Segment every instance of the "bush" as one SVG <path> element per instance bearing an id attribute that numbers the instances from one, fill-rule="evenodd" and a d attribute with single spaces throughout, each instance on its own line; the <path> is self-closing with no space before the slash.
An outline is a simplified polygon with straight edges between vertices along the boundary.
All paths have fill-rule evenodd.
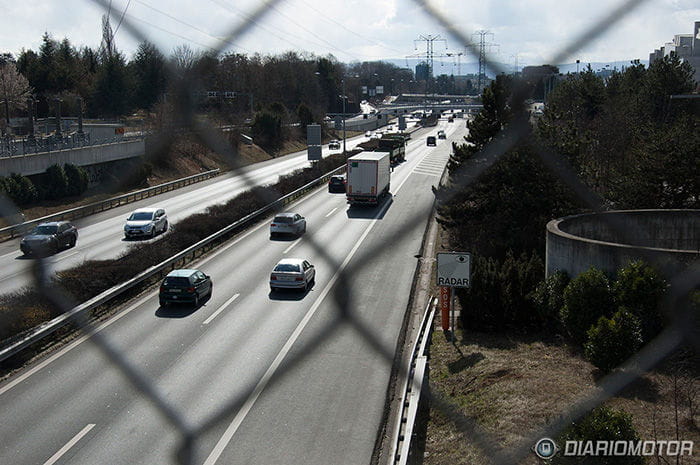
<path id="1" fill-rule="evenodd" d="M 540 326 L 543 322 L 534 310 L 532 295 L 544 271 L 541 259 L 534 253 L 529 257 L 523 253 L 517 260 L 510 250 L 503 262 L 490 258 L 479 256 L 474 257 L 471 281 L 471 288 L 456 292 L 462 306 L 461 321 L 464 328 L 475 328 L 487 331 L 499 330 L 508 327 Z"/>
<path id="2" fill-rule="evenodd" d="M 641 347 L 642 341 L 640 320 L 632 313 L 622 307 L 611 318 L 601 317 L 596 324 L 588 330 L 586 343 L 584 344 L 585 356 L 593 365 L 605 372 L 609 372 L 632 356 Z"/>
<path id="3" fill-rule="evenodd" d="M 23 206 L 29 205 L 36 202 L 39 197 L 37 189 L 29 178 L 13 172 L 9 178 L 5 178 L 4 187 L 8 196 L 18 205 Z"/>
<path id="4" fill-rule="evenodd" d="M 564 305 L 561 310 L 561 320 L 564 327 L 573 340 L 580 345 L 585 341 L 588 329 L 596 323 L 601 316 L 611 316 L 614 310 L 614 302 L 608 279 L 602 271 L 591 267 L 589 270 L 579 275 L 569 283 L 564 291 Z"/>
<path id="5" fill-rule="evenodd" d="M 78 196 L 87 190 L 89 182 L 87 172 L 81 167 L 66 163 L 64 166 L 64 171 L 66 175 L 67 181 L 66 195 L 71 196 Z"/>
<path id="6" fill-rule="evenodd" d="M 663 328 L 663 318 L 659 310 L 659 305 L 666 292 L 667 284 L 659 272 L 642 261 L 638 260 L 630 263 L 618 271 L 617 278 L 612 287 L 617 305 L 625 307 L 637 317 L 641 324 L 641 331 L 643 342 L 647 342 L 654 338 Z"/>
<path id="7" fill-rule="evenodd" d="M 47 167 L 44 181 L 40 187 L 41 191 L 42 197 L 49 200 L 59 199 L 67 195 L 68 187 L 68 179 L 64 170 L 61 166 L 55 164 Z"/>
<path id="8" fill-rule="evenodd" d="M 569 275 L 563 271 L 557 271 L 539 283 L 532 295 L 533 304 L 538 319 L 544 322 L 547 326 L 554 327 L 558 326 L 561 309 L 564 305 L 563 293 L 570 280 Z"/>
<path id="9" fill-rule="evenodd" d="M 639 441 L 639 436 L 634 428 L 631 415 L 622 410 L 614 410 L 604 406 L 600 406 L 578 421 L 574 423 L 559 436 L 557 442 L 561 447 L 565 447 L 566 441 L 613 441 L 617 440 L 626 441 Z M 626 456 L 566 457 L 560 454 L 551 461 L 554 465 L 585 464 L 594 463 L 598 465 L 640 465 L 644 463 L 644 457 L 638 456 Z"/>

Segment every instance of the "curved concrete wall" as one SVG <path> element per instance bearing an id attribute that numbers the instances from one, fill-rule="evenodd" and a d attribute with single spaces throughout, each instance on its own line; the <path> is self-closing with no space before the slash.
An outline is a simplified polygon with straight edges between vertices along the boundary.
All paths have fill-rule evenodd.
<path id="1" fill-rule="evenodd" d="M 558 270 L 563 270 L 573 277 L 593 266 L 612 274 L 632 260 L 644 258 L 653 259 L 672 272 L 683 268 L 694 262 L 700 262 L 700 210 L 631 210 L 577 215 L 550 221 L 547 225 L 546 250 L 546 276 Z"/>

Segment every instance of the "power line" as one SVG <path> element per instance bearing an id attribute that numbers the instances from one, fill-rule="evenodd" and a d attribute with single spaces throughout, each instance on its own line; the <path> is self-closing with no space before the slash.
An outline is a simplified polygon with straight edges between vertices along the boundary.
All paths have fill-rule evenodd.
<path id="1" fill-rule="evenodd" d="M 387 50 L 390 50 L 399 54 L 403 54 L 404 52 L 394 49 L 383 44 L 369 37 L 364 36 L 349 28 L 337 21 L 332 17 L 327 15 L 320 11 L 304 0 L 298 0 L 302 2 L 308 7 L 320 15 L 354 35 L 362 39 L 373 43 Z"/>
<path id="2" fill-rule="evenodd" d="M 128 0 L 127 4 L 122 14 L 118 24 L 113 33 L 113 35 L 116 35 L 121 25 L 127 10 L 128 9 L 131 2 L 131 0 Z"/>
<path id="3" fill-rule="evenodd" d="M 159 9 L 147 4 L 141 0 L 136 0 L 137 2 L 146 7 L 183 25 L 199 32 L 211 38 L 220 42 L 224 42 L 222 39 L 212 35 L 208 32 L 198 27 L 184 21 L 183 21 L 172 15 Z M 246 52 L 252 54 L 253 52 L 235 44 L 229 44 Z"/>

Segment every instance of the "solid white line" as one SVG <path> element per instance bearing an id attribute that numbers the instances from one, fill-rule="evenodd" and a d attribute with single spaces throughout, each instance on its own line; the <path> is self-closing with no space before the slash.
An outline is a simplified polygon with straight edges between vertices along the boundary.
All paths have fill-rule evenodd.
<path id="1" fill-rule="evenodd" d="M 338 207 L 336 207 L 327 214 L 325 216 L 326 218 L 330 216 L 337 210 L 338 210 Z"/>
<path id="2" fill-rule="evenodd" d="M 58 461 L 62 456 L 93 428 L 96 424 L 89 424 L 77 434 L 66 444 L 50 458 L 43 465 L 51 465 Z"/>
<path id="3" fill-rule="evenodd" d="M 301 241 L 301 238 L 299 238 L 291 244 L 288 248 L 283 251 L 283 254 L 285 254 L 288 252 Z"/>
<path id="4" fill-rule="evenodd" d="M 214 465 L 225 449 L 263 391 L 300 335 L 338 279 L 341 273 L 348 265 L 350 261 L 370 232 L 377 223 L 377 219 L 385 213 L 391 203 L 386 202 L 383 207 L 374 218 L 333 276 L 323 290 L 317 299 L 295 329 L 254 389 L 250 396 L 243 405 L 223 434 L 206 460 L 203 465 Z M 398 192 L 410 176 L 407 176 L 394 191 L 394 194 Z"/>
<path id="5" fill-rule="evenodd" d="M 17 250 L 15 250 L 15 251 L 1 255 L 0 254 L 0 259 L 3 259 L 8 256 L 15 255 L 22 255 L 21 251 Z"/>
<path id="6" fill-rule="evenodd" d="M 235 294 L 234 296 L 229 299 L 223 304 L 208 318 L 203 322 L 204 326 L 208 324 L 231 303 L 237 298 L 238 298 L 240 294 Z"/>
<path id="7" fill-rule="evenodd" d="M 60 357 L 64 355 L 75 347 L 89 338 L 97 332 L 101 331 L 120 319 L 144 303 L 149 299 L 155 296 L 158 291 L 153 291 L 137 301 L 121 313 L 117 315 L 112 319 L 99 326 L 94 330 L 81 337 L 55 354 L 10 382 L 6 385 L 0 388 L 0 396 L 12 388 Z"/>

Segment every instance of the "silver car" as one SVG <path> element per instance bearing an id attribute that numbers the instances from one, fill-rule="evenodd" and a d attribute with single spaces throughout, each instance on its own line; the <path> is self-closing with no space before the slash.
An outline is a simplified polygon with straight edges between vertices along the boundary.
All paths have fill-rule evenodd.
<path id="1" fill-rule="evenodd" d="M 295 258 L 287 258 L 279 261 L 272 271 L 270 278 L 270 288 L 273 292 L 278 289 L 298 289 L 306 291 L 311 288 L 315 280 L 315 268 L 306 260 Z"/>
<path id="2" fill-rule="evenodd" d="M 286 212 L 276 215 L 270 225 L 270 237 L 272 238 L 278 235 L 294 235 L 298 236 L 306 232 L 306 221 L 304 217 L 297 213 L 290 212 Z"/>
<path id="3" fill-rule="evenodd" d="M 168 227 L 168 220 L 164 209 L 160 208 L 142 208 L 134 211 L 127 219 L 124 229 L 124 234 L 126 239 L 134 237 L 153 237 L 159 232 L 163 233 L 167 231 Z"/>

